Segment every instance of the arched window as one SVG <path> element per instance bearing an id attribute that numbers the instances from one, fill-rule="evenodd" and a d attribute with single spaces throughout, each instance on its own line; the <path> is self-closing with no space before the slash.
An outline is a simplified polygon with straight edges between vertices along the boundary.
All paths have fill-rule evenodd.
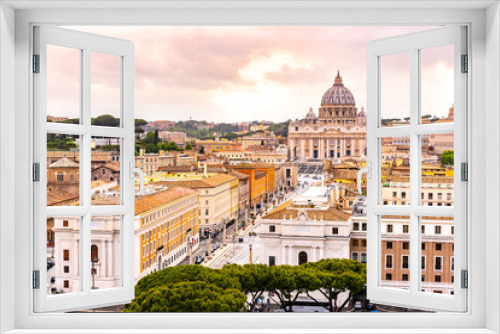
<path id="1" fill-rule="evenodd" d="M 301 251 L 298 256 L 298 264 L 300 265 L 308 262 L 308 256 L 306 252 L 305 251 Z"/>
<path id="2" fill-rule="evenodd" d="M 91 262 L 98 262 L 98 246 L 94 244 L 94 245 L 91 246 Z"/>

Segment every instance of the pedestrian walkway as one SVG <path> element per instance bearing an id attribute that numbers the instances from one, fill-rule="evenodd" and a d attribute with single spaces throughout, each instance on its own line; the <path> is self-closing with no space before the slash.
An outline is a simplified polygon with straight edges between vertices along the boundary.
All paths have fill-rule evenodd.
<path id="1" fill-rule="evenodd" d="M 228 243 L 226 246 L 221 246 L 221 248 L 217 249 L 212 255 L 212 259 L 209 260 L 205 260 L 202 264 L 203 266 L 211 268 L 215 268 L 215 267 L 220 261 L 224 256 L 233 250 L 233 244 Z"/>

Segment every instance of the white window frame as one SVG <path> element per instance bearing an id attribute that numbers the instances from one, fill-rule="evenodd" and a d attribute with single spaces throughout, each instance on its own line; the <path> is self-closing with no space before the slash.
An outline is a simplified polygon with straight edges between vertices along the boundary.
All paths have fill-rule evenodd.
<path id="1" fill-rule="evenodd" d="M 33 161 L 39 163 L 40 182 L 33 183 L 34 222 L 34 256 L 33 268 L 39 272 L 40 288 L 34 290 L 34 312 L 51 312 L 55 311 L 81 309 L 89 305 L 94 305 L 126 302 L 134 297 L 134 276 L 133 261 L 127 260 L 133 258 L 134 212 L 134 180 L 129 177 L 130 169 L 134 164 L 133 146 L 134 142 L 134 111 L 133 107 L 134 72 L 134 45 L 128 41 L 56 27 L 36 25 L 33 29 L 34 53 L 39 55 L 40 63 L 40 72 L 33 75 L 34 94 L 33 103 L 34 113 L 33 124 L 34 130 Z M 80 51 L 80 100 L 79 124 L 48 123 L 46 119 L 47 111 L 47 45 L 67 47 Z M 39 223 L 50 217 L 66 217 L 69 216 L 79 217 L 78 265 L 80 290 L 65 294 L 49 295 L 47 291 L 48 273 L 46 269 L 46 225 Z M 46 141 L 48 133 L 78 135 L 80 139 L 79 170 L 80 180 L 80 206 L 47 207 L 47 146 Z M 97 52 L 115 55 L 120 60 L 120 112 L 121 126 L 117 128 L 91 126 L 90 92 L 91 88 L 91 52 Z M 91 229 L 91 216 L 111 216 L 120 215 L 120 286 L 111 289 L 91 290 L 90 248 L 92 236 Z M 120 138 L 122 160 L 120 167 L 122 176 L 120 182 L 120 204 L 112 206 L 93 206 L 90 201 L 91 195 L 90 183 L 91 177 L 91 141 L 93 136 L 107 136 L 113 138 Z M 74 253 L 72 258 L 77 259 Z"/>
<path id="2" fill-rule="evenodd" d="M 369 241 L 368 252 L 371 259 L 367 265 L 367 296 L 372 302 L 431 310 L 442 310 L 463 312 L 467 310 L 467 291 L 460 288 L 460 281 L 456 281 L 454 285 L 455 295 L 430 295 L 421 292 L 420 265 L 421 219 L 426 216 L 453 216 L 456 229 L 454 241 L 457 246 L 454 253 L 458 270 L 468 270 L 467 257 L 467 213 L 468 205 L 467 200 L 468 182 L 461 182 L 460 173 L 454 173 L 455 207 L 430 207 L 422 205 L 421 196 L 421 136 L 426 134 L 455 132 L 454 149 L 455 165 L 460 167 L 460 163 L 470 163 L 467 154 L 467 111 L 469 107 L 467 103 L 469 73 L 465 74 L 461 72 L 461 56 L 465 54 L 470 55 L 467 45 L 467 26 L 455 25 L 372 41 L 368 44 L 367 69 L 367 81 L 368 85 L 367 108 L 372 111 L 367 118 L 367 164 L 371 164 L 371 175 L 367 183 L 367 221 L 372 223 L 366 237 Z M 420 50 L 442 46 L 454 44 L 454 95 L 455 117 L 453 123 L 433 124 L 421 124 L 420 98 L 421 90 Z M 410 216 L 410 289 L 406 290 L 384 287 L 381 280 L 380 249 L 382 234 L 381 215 L 401 215 Z M 381 59 L 385 56 L 403 52 L 407 53 L 410 58 L 409 70 L 410 100 L 410 122 L 409 126 L 391 127 L 382 127 L 381 122 L 381 77 L 384 73 L 381 64 Z M 411 160 L 410 177 L 410 206 L 381 206 L 381 142 L 384 137 L 408 136 L 409 135 Z"/>
<path id="3" fill-rule="evenodd" d="M 17 4 L 11 1 L 0 5 L 0 40 L 2 52 L 0 58 L 1 77 L 0 142 L 0 210 L 1 222 L 15 220 L 16 224 L 1 224 L 0 268 L 2 272 L 0 290 L 0 322 L 2 331 L 27 328 L 33 333 L 40 329 L 54 333 L 56 329 L 64 329 L 65 334 L 75 332 L 72 328 L 85 329 L 95 334 L 113 329 L 128 329 L 128 333 L 142 333 L 148 328 L 164 328 L 163 332 L 174 332 L 165 328 L 166 321 L 174 328 L 191 328 L 193 332 L 204 333 L 209 329 L 230 328 L 252 328 L 258 322 L 261 328 L 267 328 L 274 333 L 289 333 L 291 328 L 309 328 L 308 333 L 326 329 L 354 327 L 358 333 L 380 332 L 375 328 L 396 329 L 400 333 L 414 332 L 416 328 L 431 329 L 435 333 L 443 333 L 465 328 L 467 333 L 491 333 L 500 331 L 500 303 L 498 299 L 500 261 L 493 256 L 487 268 L 482 260 L 486 251 L 499 254 L 499 227 L 493 223 L 500 219 L 498 162 L 500 154 L 494 150 L 484 155 L 485 133 L 489 134 L 488 145 L 500 146 L 500 133 L 498 129 L 500 102 L 497 96 L 500 89 L 500 67 L 498 63 L 500 16 L 498 4 L 471 1 L 422 3 L 399 2 L 394 10 L 388 3 L 372 1 L 368 10 L 363 3 L 338 1 L 316 7 L 313 3 L 295 2 L 294 5 L 273 3 L 249 4 L 246 10 L 238 9 L 238 4 L 223 5 L 210 1 L 184 9 L 177 9 L 176 4 L 156 3 L 159 8 L 147 9 L 152 3 L 135 4 L 141 11 L 134 9 L 116 9 L 108 11 L 103 19 L 101 9 L 115 6 L 104 0 L 99 3 L 61 3 L 56 5 L 45 2 Z M 470 270 L 468 297 L 470 307 L 466 313 L 406 314 L 365 314 L 361 313 L 339 314 L 296 314 L 292 317 L 276 313 L 272 318 L 262 314 L 210 314 L 210 322 L 204 315 L 86 314 L 36 314 L 32 313 L 30 261 L 26 261 L 30 252 L 24 246 L 32 241 L 30 235 L 32 213 L 26 210 L 26 194 L 31 193 L 29 144 L 32 128 L 30 98 L 30 27 L 31 23 L 100 24 L 104 22 L 117 25 L 146 24 L 173 25 L 225 24 L 260 25 L 272 24 L 285 25 L 353 25 L 357 24 L 386 25 L 394 24 L 423 25 L 464 23 L 473 28 L 469 32 L 471 59 L 469 67 L 477 70 L 469 79 L 471 89 L 469 103 L 476 121 L 470 124 L 468 130 L 473 133 L 468 146 L 473 147 L 468 176 L 474 181 L 469 190 L 471 200 L 469 214 L 475 226 L 474 232 L 468 245 Z M 40 10 L 57 6 L 65 6 L 65 10 Z M 15 128 L 12 124 L 12 110 L 15 110 Z M 490 176 L 489 182 L 485 182 L 485 170 Z M 141 330 L 129 330 L 141 323 Z M 489 208 L 487 221 L 485 213 L 485 203 Z M 29 11 L 15 11 L 21 6 Z M 12 196 L 11 189 L 16 189 L 16 196 Z M 14 136 L 16 146 L 11 144 Z M 210 7 L 218 9 L 202 10 Z"/>

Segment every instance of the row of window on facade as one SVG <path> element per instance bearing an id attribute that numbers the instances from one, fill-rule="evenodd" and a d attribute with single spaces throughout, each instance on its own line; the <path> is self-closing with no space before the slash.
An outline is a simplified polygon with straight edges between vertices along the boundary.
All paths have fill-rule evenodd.
<path id="1" fill-rule="evenodd" d="M 181 208 L 194 203 L 197 201 L 197 197 L 193 197 L 186 200 L 184 200 L 176 204 L 171 205 L 167 207 L 143 217 L 143 224 L 147 224 L 153 222 L 154 220 L 162 218 L 164 216 L 173 212 L 176 212 L 181 209 Z"/>
<path id="2" fill-rule="evenodd" d="M 428 193 L 427 194 L 427 199 L 429 200 L 433 200 L 434 198 L 434 194 L 430 192 Z M 452 193 L 446 193 L 446 199 L 447 201 L 451 201 L 452 199 Z M 437 193 L 437 200 L 443 200 L 443 193 Z M 403 191 L 401 194 L 400 198 L 405 199 L 407 198 L 407 193 Z M 392 193 L 392 198 L 398 198 L 398 192 L 394 191 Z M 422 192 L 421 195 L 421 199 L 424 200 L 425 200 L 425 193 Z"/>
<path id="3" fill-rule="evenodd" d="M 438 235 L 442 234 L 442 226 L 440 225 L 434 225 L 434 234 Z M 394 225 L 392 224 L 387 224 L 386 227 L 386 232 L 389 233 L 394 233 Z M 403 224 L 403 230 L 402 230 L 405 234 L 409 233 L 409 225 L 405 224 L 404 226 Z M 421 233 L 424 234 L 426 233 L 426 227 L 427 226 L 423 225 L 421 227 Z M 454 232 L 454 226 L 450 226 L 451 228 L 451 233 L 453 236 Z"/>
<path id="4" fill-rule="evenodd" d="M 443 256 L 434 256 L 434 262 L 433 269 L 437 271 L 443 270 Z M 393 254 L 385 254 L 385 269 L 394 269 Z M 401 269 L 409 269 L 409 255 L 402 255 Z M 421 259 L 421 269 L 424 270 L 426 269 L 426 256 L 422 254 Z M 454 272 L 454 256 L 450 256 L 450 270 Z"/>

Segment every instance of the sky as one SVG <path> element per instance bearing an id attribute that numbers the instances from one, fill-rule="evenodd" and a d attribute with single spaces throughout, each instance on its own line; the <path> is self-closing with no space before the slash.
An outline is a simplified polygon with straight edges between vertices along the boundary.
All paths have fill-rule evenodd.
<path id="1" fill-rule="evenodd" d="M 66 27 L 73 29 L 129 40 L 135 44 L 135 117 L 149 120 L 185 120 L 192 119 L 219 122 L 239 122 L 255 120 L 268 120 L 276 122 L 305 117 L 310 107 L 317 113 L 323 93 L 332 86 L 335 75 L 340 71 L 344 84 L 354 95 L 357 108 L 366 107 L 366 45 L 372 40 L 430 29 L 431 27 L 308 27 L 208 26 L 202 27 L 176 26 L 172 27 Z M 48 111 L 49 115 L 78 117 L 78 51 L 54 46 L 48 49 Z M 453 46 L 422 51 L 422 114 L 445 116 L 453 103 Z M 382 117 L 400 118 L 409 115 L 409 58 L 403 53 L 382 58 Z M 91 57 L 92 95 L 92 116 L 108 113 L 118 116 L 119 104 L 119 57 L 93 53 Z"/>

